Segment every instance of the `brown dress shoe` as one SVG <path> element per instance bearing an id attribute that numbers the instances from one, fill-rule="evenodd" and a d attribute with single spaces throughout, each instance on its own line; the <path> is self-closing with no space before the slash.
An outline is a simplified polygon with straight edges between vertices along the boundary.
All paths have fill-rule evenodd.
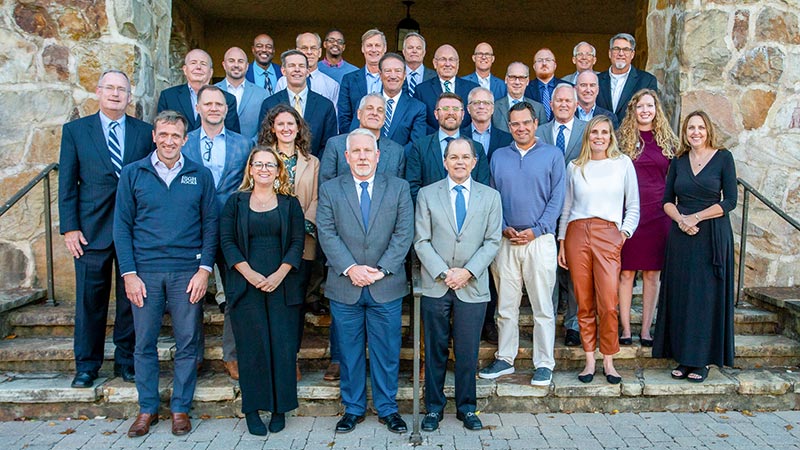
<path id="1" fill-rule="evenodd" d="M 302 378 L 302 374 L 299 367 L 299 363 L 296 363 L 296 381 L 299 382 Z"/>
<path id="2" fill-rule="evenodd" d="M 239 375 L 238 362 L 236 359 L 231 361 L 224 361 L 224 366 L 226 371 L 230 377 L 234 380 L 239 380 Z"/>
<path id="3" fill-rule="evenodd" d="M 143 436 L 149 433 L 150 426 L 158 423 L 158 414 L 139 413 L 135 420 L 130 427 L 127 434 L 129 438 L 139 437 Z"/>
<path id="4" fill-rule="evenodd" d="M 192 428 L 191 422 L 189 417 L 187 413 L 176 413 L 172 412 L 172 434 L 177 436 L 184 435 L 190 432 Z"/>
<path id="5" fill-rule="evenodd" d="M 327 381 L 335 381 L 340 379 L 340 363 L 331 363 L 326 370 L 323 379 Z"/>

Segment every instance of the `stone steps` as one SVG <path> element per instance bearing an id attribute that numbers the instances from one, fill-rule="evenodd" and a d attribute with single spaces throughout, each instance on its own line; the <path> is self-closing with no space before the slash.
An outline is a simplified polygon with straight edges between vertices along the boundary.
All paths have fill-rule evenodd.
<path id="1" fill-rule="evenodd" d="M 624 380 L 620 385 L 609 385 L 599 373 L 592 383 L 586 384 L 577 381 L 577 371 L 556 370 L 550 387 L 536 387 L 529 384 L 531 370 L 525 370 L 494 380 L 477 380 L 478 409 L 483 412 L 614 412 L 671 411 L 797 409 L 800 396 L 800 372 L 786 368 L 748 369 L 712 368 L 708 378 L 703 384 L 671 379 L 667 369 L 619 370 Z M 138 410 L 135 385 L 116 378 L 99 378 L 92 389 L 74 389 L 70 387 L 71 376 L 57 373 L 8 373 L 0 374 L 0 420 L 11 420 L 23 417 L 47 418 L 104 416 L 114 418 L 134 416 Z M 191 416 L 234 416 L 240 414 L 241 394 L 238 383 L 219 373 L 206 373 L 199 376 Z M 305 374 L 298 386 L 299 408 L 293 414 L 319 416 L 340 414 L 341 408 L 338 382 L 322 381 L 322 371 Z M 402 413 L 409 414 L 412 408 L 413 388 L 407 373 L 400 373 L 398 399 Z M 168 413 L 168 402 L 171 391 L 171 377 L 163 372 L 160 382 L 162 413 Z M 452 399 L 454 391 L 453 374 L 448 372 L 445 384 L 445 394 Z M 453 413 L 454 406 L 450 401 L 446 413 Z"/>

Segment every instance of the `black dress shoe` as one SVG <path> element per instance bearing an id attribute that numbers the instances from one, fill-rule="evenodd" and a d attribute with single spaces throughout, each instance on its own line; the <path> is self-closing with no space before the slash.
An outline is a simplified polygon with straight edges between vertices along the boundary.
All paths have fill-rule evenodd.
<path id="1" fill-rule="evenodd" d="M 389 430 L 394 433 L 403 433 L 407 432 L 407 425 L 400 415 L 397 413 L 392 413 L 387 416 L 383 417 L 379 417 L 379 422 L 386 425 Z"/>
<path id="2" fill-rule="evenodd" d="M 245 414 L 246 422 L 249 433 L 253 435 L 260 436 L 267 436 L 267 429 L 265 425 L 261 419 L 258 411 L 254 411 Z"/>
<path id="3" fill-rule="evenodd" d="M 482 423 L 476 414 L 472 412 L 465 413 L 457 412 L 457 419 L 462 421 L 464 428 L 475 431 L 482 429 Z"/>
<path id="4" fill-rule="evenodd" d="M 96 374 L 88 372 L 78 372 L 72 381 L 71 387 L 76 388 L 89 388 L 93 386 L 93 381 L 97 378 Z"/>
<path id="5" fill-rule="evenodd" d="M 422 431 L 430 432 L 434 431 L 439 428 L 439 423 L 442 418 L 442 414 L 440 413 L 431 412 L 431 413 L 426 414 L 422 421 L 421 426 Z"/>
<path id="6" fill-rule="evenodd" d="M 115 363 L 114 368 L 114 375 L 122 378 L 124 382 L 135 383 L 135 375 L 134 366 L 130 365 L 123 365 Z"/>
<path id="7" fill-rule="evenodd" d="M 358 423 L 364 422 L 364 416 L 358 416 L 353 414 L 345 413 L 341 419 L 337 422 L 335 431 L 338 433 L 347 433 L 353 431 Z"/>
<path id="8" fill-rule="evenodd" d="M 581 341 L 580 334 L 577 330 L 567 329 L 565 335 L 565 345 L 569 347 L 581 346 Z"/>

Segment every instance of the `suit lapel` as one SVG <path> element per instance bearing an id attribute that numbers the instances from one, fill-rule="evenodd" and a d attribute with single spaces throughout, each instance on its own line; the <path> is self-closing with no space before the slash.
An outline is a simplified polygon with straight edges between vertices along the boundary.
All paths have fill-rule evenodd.
<path id="1" fill-rule="evenodd" d="M 315 111 L 318 105 L 318 100 L 315 94 L 311 91 L 309 85 L 309 90 L 307 98 L 307 103 L 304 112 L 304 118 L 309 124 L 313 131 L 312 120 L 315 116 Z"/>
<path id="2" fill-rule="evenodd" d="M 188 121 L 191 129 L 196 129 L 196 111 L 192 108 L 191 99 L 191 94 L 189 91 L 190 88 L 186 85 L 181 85 L 181 91 L 178 96 L 178 100 L 181 106 L 182 110 L 186 111 L 186 118 Z"/>
<path id="3" fill-rule="evenodd" d="M 437 179 L 441 179 L 446 178 L 447 174 L 445 170 L 442 155 L 440 143 L 438 137 L 438 131 L 431 136 L 431 140 L 429 146 L 429 156 L 431 159 L 431 163 L 437 175 Z"/>
<path id="4" fill-rule="evenodd" d="M 132 149 L 136 148 L 136 144 L 140 130 L 140 129 L 130 116 L 126 116 L 125 125 L 125 150 L 123 156 L 123 166 L 131 162 L 130 158 L 132 157 L 133 153 Z"/>
<path id="5" fill-rule="evenodd" d="M 246 106 L 249 102 L 253 95 L 253 91 L 252 87 L 248 85 L 247 81 L 245 81 L 242 98 L 241 104 L 238 105 L 237 110 L 240 116 L 242 112 Z"/>
<path id="6" fill-rule="evenodd" d="M 570 134 L 570 138 L 568 143 L 566 147 L 565 159 L 569 160 L 570 155 L 579 153 L 583 135 L 585 128 L 578 125 L 576 118 L 573 122 L 573 128 Z"/>
<path id="7" fill-rule="evenodd" d="M 367 72 L 366 67 L 362 67 L 360 71 L 361 75 L 357 80 L 357 86 L 360 92 L 358 98 L 361 98 L 367 94 L 368 86 L 367 88 L 366 76 Z"/>
<path id="8" fill-rule="evenodd" d="M 387 185 L 386 177 L 375 174 L 374 183 L 372 191 L 369 216 L 368 221 L 369 228 L 367 232 L 372 229 L 380 209 L 381 203 L 385 194 Z"/>
<path id="9" fill-rule="evenodd" d="M 615 113 L 619 114 L 627 108 L 627 101 L 623 101 L 623 99 L 629 99 L 633 96 L 635 87 L 638 85 L 637 81 L 639 76 L 637 70 L 631 65 L 630 71 L 622 91 L 620 95 L 620 100 L 618 103 Z"/>
<path id="10" fill-rule="evenodd" d="M 101 123 L 99 113 L 97 113 L 89 125 L 93 128 L 90 131 L 90 135 L 95 145 L 98 157 L 108 172 L 114 172 L 114 168 L 111 163 L 108 146 L 107 142 L 106 142 Z"/>
<path id="11" fill-rule="evenodd" d="M 348 204 L 349 204 L 359 226 L 366 236 L 366 230 L 363 223 L 358 195 L 360 191 L 360 186 L 357 190 L 352 176 L 345 176 L 341 178 L 341 188 Z M 373 196 L 374 194 L 374 187 L 373 189 Z"/>
<path id="12" fill-rule="evenodd" d="M 308 167 L 307 161 L 305 157 L 298 153 L 297 156 L 297 160 L 295 168 L 295 186 L 297 185 L 297 181 L 302 179 L 303 175 L 305 171 Z"/>
<path id="13" fill-rule="evenodd" d="M 440 209 L 447 217 L 448 221 L 453 231 L 457 236 L 459 234 L 455 220 L 453 208 L 450 198 L 449 184 L 446 178 L 440 184 L 437 195 L 440 205 Z"/>
<path id="14" fill-rule="evenodd" d="M 472 178 L 470 185 L 471 189 L 469 193 L 470 196 L 467 209 L 467 213 L 461 230 L 464 231 L 473 219 L 474 216 L 478 214 L 482 214 L 482 212 L 478 210 L 481 203 L 480 195 L 479 189 L 477 185 L 478 183 Z"/>
<path id="15" fill-rule="evenodd" d="M 403 122 L 402 118 L 405 113 L 406 109 L 408 105 L 408 99 L 404 97 L 408 94 L 402 93 L 399 98 L 396 105 L 395 105 L 388 135 L 391 136 L 401 124 Z"/>

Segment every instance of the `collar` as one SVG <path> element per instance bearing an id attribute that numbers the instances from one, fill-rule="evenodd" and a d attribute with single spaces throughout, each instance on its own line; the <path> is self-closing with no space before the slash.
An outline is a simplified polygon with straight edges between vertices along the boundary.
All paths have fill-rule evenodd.
<path id="1" fill-rule="evenodd" d="M 474 133 L 483 134 L 487 134 L 491 135 L 492 127 L 491 122 L 489 123 L 489 127 L 483 132 L 479 131 L 475 126 L 474 122 L 472 122 L 470 126 L 471 132 Z"/>
<path id="2" fill-rule="evenodd" d="M 388 103 L 389 98 L 390 99 L 394 100 L 395 107 L 398 103 L 401 96 L 403 92 L 402 90 L 397 94 L 393 97 L 389 97 L 386 92 L 387 91 L 383 90 L 382 94 L 384 98 Z"/>
<path id="3" fill-rule="evenodd" d="M 113 120 L 107 116 L 101 111 L 97 111 L 103 128 L 109 128 L 110 124 Z M 121 126 L 124 127 L 126 118 L 126 114 L 123 114 L 120 118 L 115 121 Z"/>
<path id="4" fill-rule="evenodd" d="M 557 131 L 560 125 L 565 125 L 567 129 L 571 131 L 573 127 L 574 121 L 574 115 L 570 117 L 569 121 L 565 123 L 561 123 L 556 120 L 553 121 L 553 129 Z"/>
<path id="5" fill-rule="evenodd" d="M 182 170 L 184 163 L 184 157 L 182 152 L 181 152 L 178 160 L 175 164 L 172 169 L 167 168 L 167 166 L 159 159 L 157 154 L 157 150 L 152 152 L 150 159 L 151 164 L 154 168 L 159 167 L 169 170 Z"/>
<path id="6" fill-rule="evenodd" d="M 444 80 L 440 77 L 437 77 L 439 81 L 439 83 L 443 85 L 446 81 L 452 82 L 451 83 L 454 87 L 455 85 L 455 81 L 457 77 L 456 78 L 455 76 L 448 80 Z"/>
<path id="7" fill-rule="evenodd" d="M 578 110 L 582 112 L 584 113 L 582 114 L 589 114 L 593 112 L 596 108 L 596 101 L 588 111 L 579 103 L 578 106 Z"/>
<path id="8" fill-rule="evenodd" d="M 202 126 L 198 129 L 200 129 L 200 139 L 201 141 L 206 138 L 208 138 L 208 136 L 203 126 Z M 216 135 L 218 136 L 225 137 L 225 133 L 226 131 L 224 125 L 223 127 L 220 132 Z"/>
<path id="9" fill-rule="evenodd" d="M 453 190 L 455 186 L 459 185 L 457 184 L 448 174 L 447 178 L 448 184 L 448 192 Z M 464 182 L 460 184 L 462 186 L 466 189 L 467 192 L 471 192 L 471 177 L 468 177 Z"/>
<path id="10" fill-rule="evenodd" d="M 231 81 L 226 77 L 225 80 L 225 84 L 227 88 L 227 89 L 231 89 L 236 90 L 244 88 L 245 84 L 245 79 L 243 78 L 238 86 L 235 86 L 229 82 Z"/>
<path id="11" fill-rule="evenodd" d="M 307 82 L 303 90 L 298 93 L 294 93 L 292 90 L 287 87 L 286 91 L 290 101 L 293 100 L 294 95 L 298 95 L 304 100 L 306 99 L 309 89 L 308 84 Z"/>
<path id="12" fill-rule="evenodd" d="M 625 73 L 619 74 L 614 74 L 610 67 L 608 70 L 610 76 L 616 78 L 620 78 L 625 77 L 630 74 L 631 70 L 633 66 L 631 65 L 630 65 Z"/>
<path id="13" fill-rule="evenodd" d="M 374 186 L 375 173 L 369 179 L 365 180 L 360 180 L 354 177 L 353 175 L 353 179 L 355 184 L 357 188 L 360 188 L 360 184 L 365 181 L 369 184 L 368 189 L 370 186 Z"/>
<path id="14" fill-rule="evenodd" d="M 439 128 L 437 136 L 440 143 L 448 137 L 451 137 L 455 139 L 460 137 L 460 130 L 457 130 L 455 134 L 451 136 L 446 133 L 440 128 Z"/>
<path id="15" fill-rule="evenodd" d="M 525 151 L 529 152 L 533 150 L 539 145 L 539 141 L 537 137 L 536 139 L 535 137 L 534 144 L 526 150 Z M 516 151 L 520 152 L 524 151 L 520 149 L 515 141 L 511 143 L 511 147 Z"/>
<path id="16" fill-rule="evenodd" d="M 339 68 L 343 65 L 344 61 L 343 59 L 338 63 L 334 64 L 325 58 L 320 62 L 323 64 L 329 67 L 334 68 Z"/>
<path id="17" fill-rule="evenodd" d="M 516 100 L 517 100 L 520 102 L 524 101 L 524 93 L 520 98 L 516 99 L 511 96 L 511 94 L 509 94 L 507 95 L 509 106 L 509 107 L 513 105 L 513 101 Z"/>

